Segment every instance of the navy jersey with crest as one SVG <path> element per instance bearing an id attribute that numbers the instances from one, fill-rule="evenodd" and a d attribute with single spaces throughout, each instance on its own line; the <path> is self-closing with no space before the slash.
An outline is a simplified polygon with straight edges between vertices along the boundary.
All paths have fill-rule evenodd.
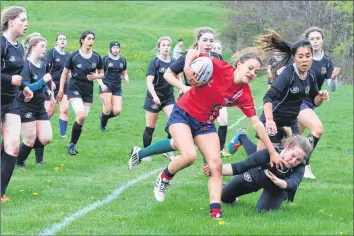
<path id="1" fill-rule="evenodd" d="M 1 34 L 1 105 L 8 104 L 15 100 L 17 96 L 19 91 L 18 87 L 11 84 L 13 75 L 20 75 L 23 69 L 24 65 L 24 50 L 21 44 L 17 43 L 17 45 L 13 45 Z"/>
<path id="2" fill-rule="evenodd" d="M 68 52 L 64 52 L 64 54 L 62 54 L 59 52 L 54 48 L 53 48 L 48 51 L 47 52 L 45 57 L 47 60 L 47 62 L 49 69 L 48 73 L 50 73 L 54 82 L 57 84 L 60 83 L 60 79 L 67 59 L 70 55 Z"/>
<path id="3" fill-rule="evenodd" d="M 175 60 L 176 59 L 170 58 L 172 59 L 168 62 L 163 61 L 157 57 L 156 57 L 149 63 L 148 67 L 148 71 L 146 75 L 147 76 L 154 76 L 153 84 L 154 86 L 155 92 L 162 102 L 170 96 L 173 96 L 173 92 L 174 92 L 173 86 L 166 81 L 163 76 L 166 71 Z M 153 98 L 148 90 L 147 95 L 151 98 Z"/>
<path id="4" fill-rule="evenodd" d="M 264 103 L 271 102 L 273 106 L 273 114 L 274 118 L 283 118 L 296 119 L 300 110 L 301 103 L 306 96 L 310 97 L 312 101 L 318 94 L 319 90 L 317 84 L 316 78 L 314 74 L 311 70 L 308 71 L 305 80 L 301 80 L 296 70 L 295 69 L 296 65 L 292 64 L 287 66 L 277 78 L 271 87 L 267 92 L 263 99 Z"/>
<path id="5" fill-rule="evenodd" d="M 106 85 L 114 86 L 118 88 L 121 87 L 121 79 L 123 71 L 127 70 L 127 64 L 126 59 L 122 56 L 121 56 L 117 59 L 113 59 L 111 56 L 107 55 L 103 58 L 104 71 L 104 75 L 103 82 Z"/>
<path id="6" fill-rule="evenodd" d="M 46 73 L 46 68 L 47 66 L 43 60 L 40 61 L 40 66 L 39 68 L 37 67 L 28 60 L 25 60 L 24 68 L 23 69 L 21 73 L 22 79 L 22 83 L 19 90 L 23 90 L 27 85 L 37 82 L 39 80 L 43 79 L 43 78 Z M 46 98 L 46 89 L 49 89 L 47 88 L 45 83 L 39 90 L 33 92 L 33 98 L 26 104 L 38 105 L 43 104 Z M 18 101 L 23 102 L 24 100 L 24 96 L 21 92 L 18 98 Z"/>
<path id="7" fill-rule="evenodd" d="M 93 86 L 93 81 L 88 80 L 87 77 L 90 73 L 95 73 L 97 68 L 98 70 L 103 69 L 103 65 L 101 57 L 99 54 L 93 51 L 91 57 L 87 59 L 83 57 L 82 56 L 79 51 L 78 49 L 77 51 L 73 52 L 67 59 L 64 67 L 71 70 L 71 80 L 75 81 L 76 80 L 90 84 Z"/>
<path id="8" fill-rule="evenodd" d="M 185 85 L 188 86 L 190 86 L 183 71 L 185 63 L 185 59 L 187 52 L 182 54 L 181 55 L 170 67 L 169 67 L 172 72 L 177 75 L 183 72 Z M 209 55 L 217 58 L 221 60 L 223 60 L 222 56 L 219 54 L 215 52 L 211 51 L 209 54 Z"/>

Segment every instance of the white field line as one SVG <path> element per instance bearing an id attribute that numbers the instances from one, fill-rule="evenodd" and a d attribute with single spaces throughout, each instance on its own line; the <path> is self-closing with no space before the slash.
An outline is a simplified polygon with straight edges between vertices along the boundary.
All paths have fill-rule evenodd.
<path id="1" fill-rule="evenodd" d="M 233 124 L 229 126 L 228 125 L 228 129 L 232 129 L 233 128 L 237 125 L 244 119 L 247 117 L 245 116 L 240 117 L 234 124 Z M 264 107 L 262 106 L 260 106 L 255 109 L 258 110 Z"/>
<path id="2" fill-rule="evenodd" d="M 43 230 L 39 235 L 54 235 L 62 230 L 74 221 L 90 212 L 114 200 L 120 196 L 124 191 L 128 189 L 133 185 L 157 173 L 162 171 L 164 168 L 160 168 L 149 172 L 148 173 L 128 182 L 125 184 L 114 190 L 112 193 L 102 200 L 97 201 L 69 216 L 65 218 L 59 223 L 54 224 L 50 227 Z"/>

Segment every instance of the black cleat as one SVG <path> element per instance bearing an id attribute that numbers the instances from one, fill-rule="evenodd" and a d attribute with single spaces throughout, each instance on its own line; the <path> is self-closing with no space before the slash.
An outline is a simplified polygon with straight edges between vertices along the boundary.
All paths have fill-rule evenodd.
<path id="1" fill-rule="evenodd" d="M 71 155 L 75 155 L 79 153 L 76 151 L 76 145 L 74 143 L 70 142 L 68 146 L 68 153 Z"/>

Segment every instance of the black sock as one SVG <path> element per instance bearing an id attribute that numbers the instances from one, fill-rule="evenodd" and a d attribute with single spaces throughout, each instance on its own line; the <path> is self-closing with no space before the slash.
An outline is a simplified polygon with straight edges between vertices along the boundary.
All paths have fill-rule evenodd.
<path id="1" fill-rule="evenodd" d="M 113 111 L 112 110 L 108 116 L 108 119 L 118 116 L 120 114 L 114 115 Z"/>
<path id="2" fill-rule="evenodd" d="M 29 147 L 23 143 L 22 142 L 19 149 L 19 153 L 17 159 L 17 164 L 23 166 L 30 153 L 31 153 L 32 147 Z"/>
<path id="3" fill-rule="evenodd" d="M 143 142 L 144 148 L 150 146 L 152 141 L 152 137 L 154 130 L 154 128 L 146 127 L 144 131 L 143 138 Z"/>
<path id="4" fill-rule="evenodd" d="M 109 117 L 109 115 L 105 115 L 102 111 L 101 118 L 101 127 L 105 128 L 107 124 Z"/>
<path id="5" fill-rule="evenodd" d="M 170 133 L 168 133 L 167 137 L 168 139 L 172 139 L 172 137 Z"/>
<path id="6" fill-rule="evenodd" d="M 4 141 L 2 139 L 1 144 L 1 156 L 4 152 Z"/>
<path id="7" fill-rule="evenodd" d="M 81 134 L 83 125 L 78 124 L 76 121 L 75 122 L 72 128 L 72 135 L 71 142 L 75 144 L 77 144 L 78 141 Z"/>
<path id="8" fill-rule="evenodd" d="M 4 193 L 5 195 L 6 190 L 11 178 L 13 171 L 15 167 L 16 161 L 16 157 L 10 155 L 5 152 L 3 152 L 3 153 L 1 156 L 1 197 Z"/>
<path id="9" fill-rule="evenodd" d="M 316 137 L 312 134 L 311 134 L 307 136 L 309 137 L 308 138 L 313 147 L 313 149 L 311 153 L 307 158 L 306 163 L 306 165 L 309 165 L 310 161 L 310 158 L 316 147 L 318 142 L 321 139 Z"/>
<path id="10" fill-rule="evenodd" d="M 171 174 L 168 169 L 168 167 L 163 170 L 165 171 L 163 171 L 166 176 L 170 178 L 174 177 L 175 174 Z"/>
<path id="11" fill-rule="evenodd" d="M 44 146 L 42 147 L 35 148 L 36 163 L 38 164 L 39 163 L 43 162 L 44 150 Z"/>
<path id="12" fill-rule="evenodd" d="M 210 206 L 210 210 L 217 209 L 221 209 L 221 204 L 219 203 L 211 203 Z"/>
<path id="13" fill-rule="evenodd" d="M 219 138 L 220 142 L 220 151 L 224 149 L 227 133 L 227 127 L 229 126 L 219 126 L 218 133 Z"/>
<path id="14" fill-rule="evenodd" d="M 247 135 L 241 135 L 240 134 L 239 139 L 245 150 L 248 156 L 256 152 L 257 150 L 257 145 L 252 142 L 248 137 Z"/>

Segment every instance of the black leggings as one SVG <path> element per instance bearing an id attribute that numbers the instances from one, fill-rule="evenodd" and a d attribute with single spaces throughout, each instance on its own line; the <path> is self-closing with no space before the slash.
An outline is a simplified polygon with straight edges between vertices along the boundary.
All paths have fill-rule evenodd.
<path id="1" fill-rule="evenodd" d="M 252 192 L 256 192 L 264 186 L 259 184 L 254 181 L 255 173 L 251 172 L 253 174 L 246 172 L 243 174 L 237 175 L 232 178 L 232 180 L 223 187 L 222 192 L 221 200 L 225 203 L 233 203 L 236 199 L 238 197 Z M 286 192 L 282 190 L 275 188 L 270 187 L 266 186 L 268 187 L 264 187 L 263 191 L 257 203 L 256 208 L 259 211 L 264 211 L 275 210 L 279 209 L 283 201 L 286 200 Z"/>

